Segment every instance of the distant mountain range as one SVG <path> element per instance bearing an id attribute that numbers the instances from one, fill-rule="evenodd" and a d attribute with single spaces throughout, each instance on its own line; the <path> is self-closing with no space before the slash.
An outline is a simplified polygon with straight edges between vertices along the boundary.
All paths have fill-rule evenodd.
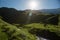
<path id="1" fill-rule="evenodd" d="M 37 10 L 33 10 L 31 11 L 35 14 L 36 13 L 48 14 L 59 14 L 60 12 L 60 8 L 56 8 L 58 9 L 45 9 Z M 30 9 L 26 10 L 24 11 L 30 11 L 28 10 Z"/>
<path id="2" fill-rule="evenodd" d="M 56 8 L 58 9 L 43 9 L 38 11 L 44 12 L 51 13 L 55 14 L 60 13 L 60 8 Z"/>

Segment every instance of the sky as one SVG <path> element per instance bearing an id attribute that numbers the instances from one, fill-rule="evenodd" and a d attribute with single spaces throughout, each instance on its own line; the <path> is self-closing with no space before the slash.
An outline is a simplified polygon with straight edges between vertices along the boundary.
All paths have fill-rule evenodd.
<path id="1" fill-rule="evenodd" d="M 4 7 L 15 8 L 15 9 L 20 10 L 30 9 L 32 7 L 28 7 L 30 6 L 29 2 L 30 4 L 32 1 L 36 2 L 37 7 L 34 9 L 53 9 L 60 8 L 60 4 L 59 6 L 60 2 L 60 0 L 0 0 L 0 7 Z M 33 5 L 31 5 L 31 6 L 32 6 Z"/>

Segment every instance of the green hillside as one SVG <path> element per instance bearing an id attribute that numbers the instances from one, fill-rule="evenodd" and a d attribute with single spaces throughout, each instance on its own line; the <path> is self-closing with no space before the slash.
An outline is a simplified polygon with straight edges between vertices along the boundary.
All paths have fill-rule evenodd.
<path id="1" fill-rule="evenodd" d="M 27 31 L 22 29 L 17 28 L 17 27 L 7 23 L 0 19 L 0 40 L 9 40 L 7 39 L 12 40 L 25 40 L 23 39 L 28 40 L 36 40 L 36 37 L 31 34 Z M 5 30 L 6 30 L 6 31 L 5 32 Z"/>
<path id="2" fill-rule="evenodd" d="M 9 8 L 3 7 L 4 8 L 0 8 L 0 17 L 1 15 L 0 20 L 0 40 L 37 40 L 37 36 L 40 37 L 41 37 L 52 40 L 60 40 L 60 14 L 59 13 L 55 14 L 51 13 L 40 12 L 39 10 L 39 13 L 36 9 L 35 13 L 33 9 L 32 12 L 32 16 L 29 16 L 29 14 L 30 10 L 19 11 L 13 8 Z"/>
<path id="3" fill-rule="evenodd" d="M 43 30 L 49 30 L 50 32 L 53 32 L 56 33 L 57 35 L 60 36 L 60 23 L 59 24 L 57 27 L 56 25 L 48 25 L 45 27 L 43 25 L 45 24 L 40 24 L 40 23 L 32 23 L 32 24 L 27 24 L 21 27 L 19 26 L 20 24 L 17 25 L 17 24 L 12 25 L 2 20 L 0 17 L 0 40 L 36 40 L 36 33 L 33 32 L 39 31 L 37 29 L 41 30 L 42 32 Z M 32 30 L 33 28 L 34 30 Z M 32 33 L 34 33 L 33 35 Z M 30 32 L 30 31 L 32 31 Z M 19 27 L 18 26 L 19 26 Z M 41 34 L 42 34 L 42 33 Z"/>

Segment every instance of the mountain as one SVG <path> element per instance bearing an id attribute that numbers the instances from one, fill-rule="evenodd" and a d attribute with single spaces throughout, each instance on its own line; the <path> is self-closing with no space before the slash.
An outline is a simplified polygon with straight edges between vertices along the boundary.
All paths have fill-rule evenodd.
<path id="1" fill-rule="evenodd" d="M 49 13 L 51 13 L 55 14 L 60 13 L 60 8 L 56 8 L 58 9 L 44 9 L 38 11 Z"/>
<path id="2" fill-rule="evenodd" d="M 58 14 L 57 15 L 55 14 L 57 11 L 54 11 L 55 9 L 54 10 L 53 9 L 49 9 L 49 10 L 46 9 L 45 10 L 23 10 L 22 12 L 21 10 L 17 10 L 13 8 L 2 7 L 2 8 L 0 8 L 0 16 L 4 17 L 2 19 L 7 22 L 6 22 L 14 24 L 13 23 L 16 23 L 16 24 L 26 24 L 29 21 L 29 23 L 40 23 L 40 22 L 43 22 L 44 23 L 54 24 L 55 25 L 55 22 L 57 24 L 58 23 Z M 29 17 L 30 12 L 32 12 L 32 16 L 31 17 Z M 50 12 L 55 12 L 53 15 L 52 14 L 49 14 Z M 59 9 L 56 9 L 57 10 L 59 11 Z M 45 14 L 47 14 L 46 16 Z M 48 12 L 49 12 L 49 13 Z M 59 12 L 58 13 L 59 13 Z M 49 14 L 49 15 L 48 14 Z M 30 21 L 29 20 L 30 20 Z"/>

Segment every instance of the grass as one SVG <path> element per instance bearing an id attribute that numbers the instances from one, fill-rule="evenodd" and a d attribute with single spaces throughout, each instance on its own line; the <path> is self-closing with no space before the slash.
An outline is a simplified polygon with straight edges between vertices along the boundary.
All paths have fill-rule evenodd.
<path id="1" fill-rule="evenodd" d="M 2 32 L 3 28 L 2 30 L 1 27 L 3 27 L 3 26 L 3 25 L 7 25 L 8 26 L 4 26 L 6 28 L 9 28 L 9 32 L 12 32 L 14 29 L 15 31 L 12 36 L 15 36 L 17 39 L 14 40 L 25 40 L 23 39 L 28 40 L 36 40 L 36 37 L 28 32 L 27 30 L 18 28 L 17 27 L 12 25 L 5 22 L 0 19 L 0 35 L 0 40 L 8 40 L 9 37 L 8 36 L 5 32 Z M 24 37 L 25 35 L 25 39 Z"/>
<path id="2" fill-rule="evenodd" d="M 60 35 L 60 22 L 58 26 L 54 25 L 52 25 L 48 24 L 45 28 L 44 25 L 44 24 L 37 23 L 27 24 L 23 26 L 25 27 L 20 27 L 18 28 L 17 26 L 9 24 L 5 22 L 1 19 L 0 18 L 0 40 L 8 40 L 9 36 L 5 33 L 7 32 L 2 32 L 3 28 L 2 30 L 1 26 L 2 28 L 4 24 L 5 26 L 3 27 L 7 28 L 9 28 L 9 31 L 10 33 L 14 31 L 14 30 L 16 31 L 12 34 L 12 38 L 13 36 L 17 38 L 14 40 L 36 40 L 36 36 L 30 33 L 29 34 L 29 30 L 30 30 L 34 28 L 42 30 L 49 30 L 51 32 L 55 32 L 59 37 Z M 18 23 L 18 25 L 19 25 L 19 24 Z M 32 31 L 33 31 L 34 30 L 32 30 Z"/>
<path id="3" fill-rule="evenodd" d="M 42 30 L 49 30 L 51 32 L 55 32 L 59 37 L 60 35 L 60 25 L 56 26 L 57 25 L 49 25 L 49 23 L 46 27 L 42 26 L 45 24 L 36 23 L 32 23 L 34 24 L 29 24 L 25 25 L 27 27 L 25 28 L 30 28 L 27 30 L 34 28 Z"/>

